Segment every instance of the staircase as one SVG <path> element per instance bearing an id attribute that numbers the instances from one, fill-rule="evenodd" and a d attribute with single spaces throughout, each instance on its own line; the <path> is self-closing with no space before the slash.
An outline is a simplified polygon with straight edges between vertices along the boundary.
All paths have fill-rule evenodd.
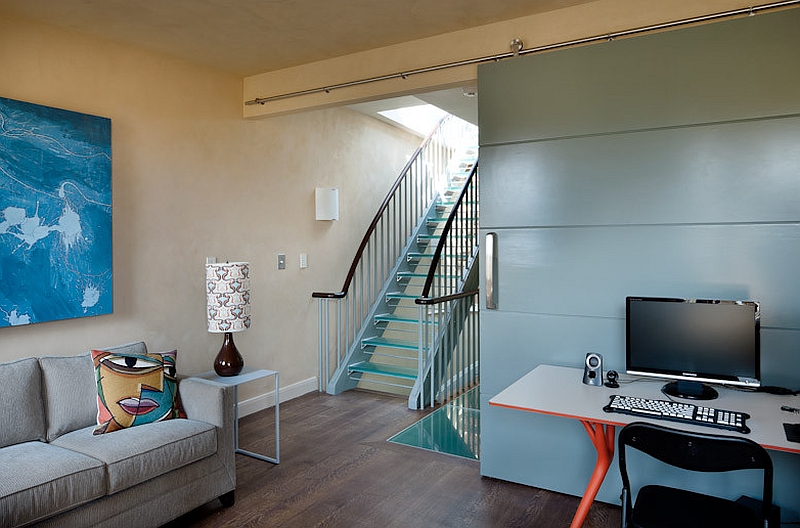
<path id="1" fill-rule="evenodd" d="M 393 284 L 388 286 L 381 312 L 373 317 L 373 327 L 361 340 L 361 347 L 368 358 L 348 365 L 348 373 L 350 377 L 359 381 L 360 388 L 393 392 L 408 395 L 418 377 L 420 308 L 414 301 L 422 296 L 425 282 L 431 270 L 432 261 L 445 224 L 452 210 L 453 206 L 477 160 L 476 151 L 471 149 L 463 153 L 456 153 L 456 170 L 448 172 L 449 185 L 438 198 L 415 238 L 414 242 L 404 256 Z M 440 321 L 432 320 L 424 324 L 438 325 Z M 466 259 L 462 259 L 460 268 L 465 269 Z M 461 277 L 452 272 L 450 279 L 457 279 Z M 386 389 L 386 386 L 400 389 Z"/>
<path id="2" fill-rule="evenodd" d="M 409 408 L 422 408 L 452 398 L 478 382 L 477 324 L 477 174 L 477 135 L 474 127 L 450 115 L 423 144 L 396 182 L 365 235 L 341 292 L 312 294 L 319 300 L 320 365 L 320 389 L 335 394 L 357 387 L 407 396 Z"/>

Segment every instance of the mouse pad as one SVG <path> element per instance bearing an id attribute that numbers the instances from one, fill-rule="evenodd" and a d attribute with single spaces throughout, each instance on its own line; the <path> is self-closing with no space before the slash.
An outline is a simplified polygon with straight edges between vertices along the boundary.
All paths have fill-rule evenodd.
<path id="1" fill-rule="evenodd" d="M 800 442 L 800 424 L 794 424 L 784 423 L 783 425 L 787 439 L 788 440 L 794 442 Z"/>

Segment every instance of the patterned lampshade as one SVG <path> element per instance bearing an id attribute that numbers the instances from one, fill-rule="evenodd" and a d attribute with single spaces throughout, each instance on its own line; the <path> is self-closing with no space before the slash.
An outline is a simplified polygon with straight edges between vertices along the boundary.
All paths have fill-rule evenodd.
<path id="1" fill-rule="evenodd" d="M 234 262 L 232 263 L 215 263 L 206 265 L 208 332 L 219 333 L 236 332 L 244 330 L 250 327 L 250 293 L 249 262 Z"/>

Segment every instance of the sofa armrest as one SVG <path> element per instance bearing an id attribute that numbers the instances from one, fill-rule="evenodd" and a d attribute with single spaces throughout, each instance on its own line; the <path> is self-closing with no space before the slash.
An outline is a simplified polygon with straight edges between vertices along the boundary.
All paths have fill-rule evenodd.
<path id="1" fill-rule="evenodd" d="M 234 387 L 221 384 L 197 377 L 190 377 L 179 380 L 179 393 L 184 411 L 189 419 L 201 421 L 214 425 L 217 430 L 218 448 L 218 454 L 235 488 L 235 429 L 234 425 L 235 417 Z"/>
<path id="2" fill-rule="evenodd" d="M 203 421 L 224 429 L 233 431 L 234 411 L 234 388 L 195 377 L 180 379 L 179 386 L 179 392 L 183 408 L 190 419 Z"/>

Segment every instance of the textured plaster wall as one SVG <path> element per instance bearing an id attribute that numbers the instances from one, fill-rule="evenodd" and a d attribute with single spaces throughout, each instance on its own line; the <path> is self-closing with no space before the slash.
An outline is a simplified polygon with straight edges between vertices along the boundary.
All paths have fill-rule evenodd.
<path id="1" fill-rule="evenodd" d="M 206 256 L 251 262 L 252 286 L 252 329 L 234 336 L 248 366 L 280 370 L 282 387 L 311 382 L 316 375 L 317 309 L 310 295 L 315 290 L 338 290 L 366 225 L 420 139 L 345 108 L 315 111 L 267 120 L 244 121 L 241 114 L 242 79 L 141 50 L 74 34 L 0 14 L 0 96 L 107 117 L 112 120 L 114 269 L 114 315 L 0 329 L 0 362 L 31 355 L 73 355 L 89 349 L 144 339 L 152 351 L 179 348 L 178 370 L 187 375 L 209 370 L 223 337 L 205 332 L 204 264 Z M 340 222 L 314 221 L 314 187 L 329 186 L 340 188 Z M 277 271 L 277 253 L 287 254 L 287 270 Z M 308 253 L 308 269 L 299 270 L 299 253 Z"/>

